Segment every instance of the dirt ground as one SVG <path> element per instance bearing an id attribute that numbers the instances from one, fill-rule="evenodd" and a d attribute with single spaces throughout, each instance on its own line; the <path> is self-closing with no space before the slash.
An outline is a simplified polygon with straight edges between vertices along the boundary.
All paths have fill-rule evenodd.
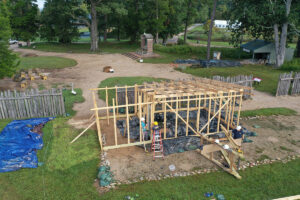
<path id="1" fill-rule="evenodd" d="M 121 148 L 107 151 L 107 158 L 110 163 L 111 169 L 116 179 L 122 182 L 129 180 L 141 180 L 141 177 L 155 177 L 162 175 L 180 173 L 186 173 L 201 169 L 213 169 L 217 167 L 205 158 L 195 151 L 188 151 L 181 153 L 173 154 L 166 156 L 164 160 L 157 158 L 154 162 L 153 160 L 152 153 L 145 153 L 144 149 L 140 147 L 131 147 L 127 148 Z M 259 119 L 254 119 L 240 122 L 248 129 L 255 132 L 259 135 L 256 137 L 248 137 L 254 142 L 250 143 L 243 143 L 243 149 L 246 160 L 241 162 L 241 165 L 259 160 L 270 159 L 282 159 L 288 156 L 300 154 L 300 137 L 299 133 L 300 127 L 300 116 L 295 116 L 287 117 L 278 116 Z M 169 169 L 169 165 L 175 164 L 176 169 L 173 173 Z M 253 128 L 254 124 L 260 126 L 260 128 Z"/>
<path id="2" fill-rule="evenodd" d="M 82 54 L 62 53 L 44 52 L 22 49 L 16 49 L 14 50 L 23 53 L 34 53 L 40 56 L 57 56 L 71 58 L 77 61 L 77 66 L 63 69 L 47 70 L 51 73 L 47 81 L 36 81 L 31 87 L 38 87 L 39 83 L 51 88 L 54 85 L 68 85 L 74 82 L 74 88 L 82 88 L 85 103 L 75 104 L 74 110 L 78 111 L 75 117 L 68 122 L 77 128 L 86 128 L 89 119 L 92 114 L 90 110 L 93 106 L 90 88 L 96 88 L 100 82 L 110 77 L 135 76 L 146 76 L 159 78 L 178 79 L 190 78 L 193 76 L 176 71 L 167 64 L 155 64 L 139 63 L 120 54 Z M 107 151 L 107 157 L 117 180 L 139 179 L 145 176 L 154 176 L 158 174 L 166 174 L 170 173 L 168 166 L 173 164 L 177 167 L 174 173 L 192 171 L 196 169 L 206 168 L 216 168 L 211 162 L 202 157 L 199 153 L 192 151 L 166 156 L 164 160 L 160 160 L 152 161 L 152 154 L 144 152 L 143 148 L 139 147 L 131 147 Z M 300 126 L 299 122 L 300 116 L 294 116 L 292 117 L 272 117 L 261 119 L 257 119 L 242 121 L 243 125 L 250 130 L 258 133 L 258 137 L 252 137 L 253 143 L 244 144 L 243 148 L 245 153 L 246 161 L 254 161 L 258 159 L 269 158 L 273 159 L 280 158 L 290 155 L 300 154 L 300 136 L 299 134 Z M 285 107 L 293 109 L 300 113 L 300 97 L 275 97 L 265 93 L 254 91 L 253 99 L 243 102 L 243 110 L 247 110 L 270 107 Z M 0 86 L 6 88 L 13 88 L 17 85 L 9 79 L 0 80 Z M 103 66 L 112 66 L 116 72 L 111 74 L 102 72 Z M 97 98 L 97 102 L 100 106 L 105 103 Z M 259 125 L 261 128 L 254 129 L 252 125 Z M 114 130 L 107 126 L 105 132 Z M 119 140 L 125 139 L 119 136 Z"/>
<path id="3" fill-rule="evenodd" d="M 46 72 L 50 72 L 49 79 L 46 81 L 37 80 L 32 85 L 33 88 L 38 87 L 38 85 L 42 84 L 47 87 L 50 87 L 60 85 L 69 85 L 74 82 L 74 88 L 81 88 L 83 91 L 83 97 L 85 98 L 85 102 L 79 104 L 75 104 L 74 109 L 78 111 L 75 117 L 69 123 L 78 128 L 82 128 L 86 127 L 86 121 L 93 113 L 89 110 L 93 107 L 93 103 L 90 88 L 97 88 L 100 82 L 110 77 L 139 76 L 146 76 L 159 78 L 178 79 L 185 79 L 190 78 L 193 76 L 175 70 L 168 64 L 161 64 L 139 63 L 127 57 L 120 54 L 84 54 L 66 53 L 44 52 L 34 50 L 14 48 L 14 50 L 23 54 L 30 53 L 34 53 L 40 56 L 57 56 L 69 58 L 76 60 L 78 63 L 76 66 L 62 69 L 46 70 Z M 247 110 L 270 107 L 285 107 L 297 110 L 300 114 L 300 96 L 296 97 L 289 96 L 283 97 L 275 97 L 265 93 L 254 91 L 254 95 L 252 101 L 245 101 L 243 104 L 243 110 Z M 3 87 L 12 89 L 16 88 L 16 83 L 11 81 L 11 79 L 0 80 L 0 86 Z M 112 66 L 116 73 L 105 73 L 101 70 L 106 66 Z M 98 106 L 104 105 L 103 101 L 98 99 Z"/>

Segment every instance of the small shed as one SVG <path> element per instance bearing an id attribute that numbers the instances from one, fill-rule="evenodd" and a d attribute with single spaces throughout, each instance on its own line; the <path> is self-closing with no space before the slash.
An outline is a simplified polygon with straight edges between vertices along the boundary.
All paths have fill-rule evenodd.
<path id="1" fill-rule="evenodd" d="M 275 44 L 274 43 L 263 40 L 254 40 L 242 45 L 241 44 L 241 48 L 246 52 L 254 54 L 253 55 L 253 59 L 259 60 L 263 60 L 268 64 L 275 64 L 276 62 Z M 294 49 L 290 48 L 286 48 L 285 59 L 285 61 L 290 61 L 293 59 L 294 53 Z"/>
<path id="2" fill-rule="evenodd" d="M 153 52 L 153 38 L 152 34 L 147 34 L 145 33 L 141 35 L 141 49 L 143 54 L 152 54 Z"/>

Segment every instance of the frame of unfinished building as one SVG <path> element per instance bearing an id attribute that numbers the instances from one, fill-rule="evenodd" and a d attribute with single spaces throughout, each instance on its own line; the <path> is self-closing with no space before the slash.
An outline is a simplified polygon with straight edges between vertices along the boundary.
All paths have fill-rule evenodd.
<path id="1" fill-rule="evenodd" d="M 243 97 L 246 93 L 251 95 L 251 88 L 209 79 L 200 78 L 186 81 L 164 81 L 156 83 L 144 83 L 143 85 L 125 86 L 120 86 L 91 89 L 94 103 L 94 108 L 90 110 L 94 111 L 95 121 L 97 128 L 99 143 L 102 150 L 107 150 L 138 145 L 148 144 L 152 142 L 152 138 L 146 141 L 143 139 L 142 132 L 141 119 L 144 117 L 151 131 L 151 125 L 154 121 L 155 114 L 160 113 L 164 115 L 161 129 L 163 140 L 178 138 L 177 130 L 178 122 L 180 119 L 186 126 L 186 136 L 190 136 L 187 131 L 191 130 L 194 134 L 193 136 L 201 138 L 200 142 L 204 149 L 198 150 L 202 155 L 238 178 L 240 177 L 236 170 L 235 164 L 233 161 L 233 156 L 243 157 L 243 154 L 239 151 L 241 147 L 241 139 L 236 140 L 232 139 L 229 131 L 239 125 L 239 121 Z M 111 118 L 113 121 L 113 129 L 114 145 L 104 145 L 100 121 L 105 121 L 109 125 Z M 130 137 L 130 128 L 129 121 L 132 116 L 139 117 L 139 141 L 132 141 Z M 120 144 L 118 141 L 117 120 L 124 118 L 126 122 L 127 142 Z M 166 137 L 167 128 L 166 125 L 168 112 L 175 114 L 175 132 L 174 137 Z M 221 151 L 230 168 L 226 168 L 218 161 L 214 157 L 215 151 Z M 98 107 L 96 100 L 96 96 L 98 92 L 104 93 L 105 99 L 105 107 Z M 191 126 L 189 120 L 189 112 L 197 111 L 196 127 Z M 204 109 L 207 113 L 208 118 L 206 124 L 200 127 L 199 123 L 201 112 Z M 215 139 L 210 138 L 210 136 L 220 132 L 224 132 L 227 138 L 222 139 L 216 143 Z M 217 119 L 217 131 L 210 132 L 210 123 L 213 119 Z M 120 90 L 125 91 L 125 102 L 121 103 L 118 100 L 118 94 Z M 133 91 L 133 103 L 129 103 L 128 94 L 129 90 Z M 179 115 L 180 111 L 187 111 L 186 119 Z M 120 108 L 125 109 L 125 113 L 119 113 Z M 224 149 L 225 144 L 229 145 L 230 149 Z"/>

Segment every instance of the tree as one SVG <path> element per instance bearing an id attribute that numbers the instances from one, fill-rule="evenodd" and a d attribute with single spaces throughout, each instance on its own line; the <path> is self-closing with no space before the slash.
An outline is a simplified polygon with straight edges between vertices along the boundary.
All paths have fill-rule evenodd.
<path id="1" fill-rule="evenodd" d="M 166 16 L 166 19 L 164 23 L 164 29 L 160 32 L 160 36 L 163 38 L 163 42 L 164 44 L 168 37 L 172 37 L 176 34 L 180 33 L 183 29 L 183 25 L 182 23 L 184 16 L 181 11 L 183 6 L 184 0 L 169 0 L 168 3 L 168 12 Z"/>
<path id="2" fill-rule="evenodd" d="M 27 42 L 27 46 L 30 46 L 30 41 L 34 39 L 37 35 L 37 32 L 39 27 L 38 12 L 39 14 L 38 6 L 34 3 L 37 1 L 33 0 L 10 0 L 10 5 L 9 7 L 12 14 L 10 18 L 13 35 L 16 39 L 23 40 Z"/>
<path id="3" fill-rule="evenodd" d="M 17 55 L 12 52 L 8 47 L 8 41 L 11 36 L 11 31 L 9 18 L 9 14 L 6 3 L 5 1 L 0 1 L 0 25 L 1 23 L 0 30 L 0 78 L 2 78 L 6 76 L 12 76 L 14 73 L 18 64 L 18 62 L 16 62 L 17 58 Z"/>
<path id="4" fill-rule="evenodd" d="M 34 39 L 37 35 L 38 27 L 39 29 L 38 14 L 38 6 L 35 4 L 36 0 L 10 0 L 9 3 L 9 9 L 12 14 L 11 16 L 10 14 L 10 22 L 13 33 L 13 37 L 19 40 L 22 40 L 27 42 L 27 46 L 30 46 L 30 41 Z"/>
<path id="5" fill-rule="evenodd" d="M 210 50 L 211 42 L 212 32 L 214 24 L 215 15 L 216 11 L 217 0 L 214 0 L 213 9 L 213 11 L 211 15 L 209 30 L 208 36 L 207 47 L 207 60 L 211 59 L 210 58 Z"/>
<path id="6" fill-rule="evenodd" d="M 185 15 L 184 19 L 183 20 L 185 25 L 184 32 L 184 43 L 186 43 L 187 37 L 187 31 L 188 27 L 191 23 L 194 17 L 195 15 L 196 17 L 197 8 L 196 10 L 197 6 L 197 3 L 199 3 L 195 0 L 185 0 L 185 5 L 184 9 L 186 14 Z"/>
<path id="7" fill-rule="evenodd" d="M 69 0 L 65 1 L 59 0 L 46 0 L 43 10 L 41 14 L 41 26 L 40 30 L 41 34 L 41 37 L 46 39 L 49 41 L 57 40 L 61 43 L 71 43 L 72 39 L 73 39 L 79 36 L 78 27 L 79 24 L 77 19 L 82 13 L 80 9 L 79 10 L 81 1 L 79 0 Z"/>
<path id="8" fill-rule="evenodd" d="M 90 9 L 91 20 L 90 27 L 91 46 L 90 50 L 93 51 L 97 51 L 99 49 L 98 45 L 99 39 L 98 26 L 97 11 L 97 7 L 101 0 L 89 0 L 87 1 Z"/>
<path id="9" fill-rule="evenodd" d="M 233 0 L 229 11 L 231 20 L 230 24 L 231 30 L 233 33 L 233 43 L 237 45 L 240 41 L 240 37 L 247 32 L 256 38 L 262 37 L 268 40 L 273 40 L 275 44 L 276 60 L 275 66 L 278 68 L 284 63 L 284 58 L 286 50 L 288 31 L 289 26 L 291 26 L 291 17 L 295 11 L 294 6 L 292 6 L 292 0 Z M 294 1 L 294 5 L 299 2 Z"/>

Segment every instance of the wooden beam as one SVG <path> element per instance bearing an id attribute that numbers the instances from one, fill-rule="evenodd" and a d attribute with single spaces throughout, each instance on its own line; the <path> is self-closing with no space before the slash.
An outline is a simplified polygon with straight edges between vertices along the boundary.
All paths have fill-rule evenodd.
<path id="1" fill-rule="evenodd" d="M 98 110 L 95 110 L 95 118 L 97 126 L 97 128 L 98 138 L 101 150 L 103 149 L 102 142 L 102 137 L 100 123 L 98 114 Z M 97 104 L 95 94 L 96 93 L 92 92 L 94 104 L 94 107 L 97 108 Z"/>
<path id="2" fill-rule="evenodd" d="M 73 143 L 80 137 L 90 128 L 97 122 L 95 121 L 93 122 L 85 129 L 78 135 L 70 142 L 72 144 Z"/>
<path id="3" fill-rule="evenodd" d="M 189 115 L 190 103 L 190 99 L 188 95 L 187 104 L 187 124 L 190 122 L 189 121 Z M 189 131 L 188 124 L 187 126 L 186 124 L 186 136 L 188 136 L 188 129 Z"/>
<path id="4" fill-rule="evenodd" d="M 166 103 L 162 104 L 164 105 L 164 139 L 166 139 L 166 127 L 167 121 L 166 108 Z"/>
<path id="5" fill-rule="evenodd" d="M 130 131 L 129 118 L 129 114 L 128 111 L 129 113 L 128 109 L 129 111 L 128 104 L 128 98 L 126 94 L 126 118 L 127 126 L 127 130 L 128 144 L 130 144 Z"/>
<path id="6" fill-rule="evenodd" d="M 106 91 L 105 89 L 106 95 L 106 104 L 107 110 L 106 108 L 107 114 L 107 123 L 109 126 L 109 112 L 108 105 L 109 107 L 108 100 L 108 90 L 106 85 Z"/>
<path id="7" fill-rule="evenodd" d="M 118 145 L 117 138 L 117 133 L 116 122 L 117 124 L 116 120 L 116 116 L 115 107 L 113 110 L 114 127 L 114 131 L 115 145 Z M 115 100 L 113 97 L 113 106 L 115 106 Z"/>
<path id="8" fill-rule="evenodd" d="M 177 138 L 177 133 L 178 135 L 177 131 L 178 127 L 178 98 L 177 96 L 176 106 L 176 110 L 175 125 L 175 138 Z M 170 108 L 174 109 L 171 107 L 170 107 Z"/>

